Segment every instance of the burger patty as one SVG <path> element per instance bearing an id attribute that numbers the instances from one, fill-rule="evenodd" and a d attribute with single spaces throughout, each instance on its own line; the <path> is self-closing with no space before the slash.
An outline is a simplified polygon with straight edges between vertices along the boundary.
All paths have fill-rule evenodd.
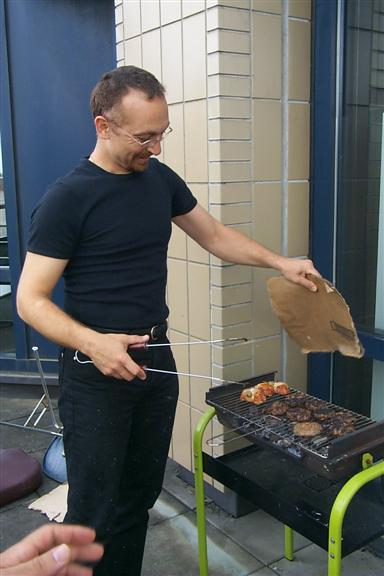
<path id="1" fill-rule="evenodd" d="M 299 407 L 295 407 L 297 408 L 289 408 L 286 413 L 286 417 L 291 421 L 298 422 L 306 422 L 310 420 L 311 420 L 311 411 L 305 408 Z"/>
<path id="2" fill-rule="evenodd" d="M 280 416 L 284 415 L 287 412 L 288 408 L 286 401 L 278 400 L 276 401 L 275 401 L 266 408 L 266 412 L 274 416 Z"/>
<path id="3" fill-rule="evenodd" d="M 299 422 L 294 425 L 293 430 L 294 434 L 303 437 L 313 437 L 321 433 L 323 429 L 320 423 L 311 421 L 306 422 Z"/>

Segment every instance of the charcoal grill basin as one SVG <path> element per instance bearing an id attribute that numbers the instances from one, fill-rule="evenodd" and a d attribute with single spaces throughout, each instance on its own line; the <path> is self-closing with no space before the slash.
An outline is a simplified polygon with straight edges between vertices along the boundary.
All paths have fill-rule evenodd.
<path id="1" fill-rule="evenodd" d="M 333 481 L 314 473 L 301 463 L 280 452 L 259 446 L 253 445 L 216 458 L 202 451 L 202 436 L 206 426 L 215 414 L 215 408 L 210 408 L 201 418 L 195 433 L 194 444 L 196 500 L 197 506 L 200 576 L 208 576 L 208 562 L 206 548 L 203 472 L 217 480 L 271 515 L 291 529 L 301 534 L 330 553 L 330 517 L 335 501 L 340 493 L 346 486 L 346 480 Z M 334 562 L 329 569 L 328 576 L 339 576 L 341 572 L 341 557 L 349 554 L 384 534 L 384 503 L 382 479 L 384 475 L 384 460 L 379 462 L 351 478 L 362 477 L 353 497 L 346 505 L 345 516 L 339 521 L 340 535 L 340 558 L 335 554 Z"/>

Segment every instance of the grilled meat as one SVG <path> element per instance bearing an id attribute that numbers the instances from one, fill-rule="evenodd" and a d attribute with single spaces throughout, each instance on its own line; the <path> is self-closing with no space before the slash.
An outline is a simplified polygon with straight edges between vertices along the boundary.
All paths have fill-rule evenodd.
<path id="1" fill-rule="evenodd" d="M 277 394 L 281 395 L 285 395 L 289 394 L 290 391 L 288 385 L 284 382 L 276 382 L 273 384 L 274 392 Z"/>
<path id="2" fill-rule="evenodd" d="M 286 402 L 281 400 L 276 400 L 278 401 L 275 401 L 267 407 L 266 407 L 265 411 L 270 414 L 274 416 L 280 416 L 284 415 L 287 411 L 288 407 Z"/>
<path id="3" fill-rule="evenodd" d="M 264 403 L 267 399 L 267 397 L 262 391 L 256 390 L 253 397 L 253 403 L 256 404 L 260 404 Z"/>
<path id="4" fill-rule="evenodd" d="M 326 421 L 331 419 L 335 416 L 335 412 L 334 408 L 330 407 L 325 407 L 321 408 L 316 408 L 314 411 L 313 415 L 314 419 L 321 422 Z"/>
<path id="5" fill-rule="evenodd" d="M 286 398 L 284 400 L 290 408 L 303 407 L 306 399 L 306 395 L 304 393 L 298 392 L 300 393 L 293 394 Z"/>
<path id="6" fill-rule="evenodd" d="M 269 397 L 273 395 L 275 393 L 273 383 L 269 382 L 262 382 L 258 384 L 257 383 L 256 390 L 262 392 L 265 396 Z"/>
<path id="7" fill-rule="evenodd" d="M 299 422 L 294 425 L 293 430 L 294 434 L 303 437 L 313 437 L 321 433 L 323 429 L 320 423 L 312 421 L 306 422 Z"/>
<path id="8" fill-rule="evenodd" d="M 290 420 L 296 422 L 306 422 L 311 420 L 311 411 L 305 408 L 300 407 L 296 407 L 294 408 L 289 408 L 286 413 L 286 417 Z"/>

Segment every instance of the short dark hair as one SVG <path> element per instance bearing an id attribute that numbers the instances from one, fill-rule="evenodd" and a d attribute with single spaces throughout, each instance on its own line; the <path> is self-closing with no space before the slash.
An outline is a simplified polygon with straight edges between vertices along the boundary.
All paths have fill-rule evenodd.
<path id="1" fill-rule="evenodd" d="M 143 69 L 133 66 L 122 66 L 104 74 L 91 93 L 90 103 L 91 111 L 94 117 L 105 114 L 121 101 L 121 100 L 131 89 L 141 91 L 151 100 L 156 97 L 164 96 L 165 90 L 162 84 L 156 78 L 153 74 Z"/>

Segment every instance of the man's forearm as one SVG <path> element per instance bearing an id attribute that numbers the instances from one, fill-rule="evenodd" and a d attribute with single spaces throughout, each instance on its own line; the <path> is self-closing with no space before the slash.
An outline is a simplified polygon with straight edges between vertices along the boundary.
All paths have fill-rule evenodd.
<path id="1" fill-rule="evenodd" d="M 73 319 L 49 299 L 44 297 L 40 297 L 18 302 L 18 311 L 21 318 L 28 324 L 48 339 L 62 346 L 74 349 L 78 349 L 86 354 L 98 333 L 90 329 Z"/>

